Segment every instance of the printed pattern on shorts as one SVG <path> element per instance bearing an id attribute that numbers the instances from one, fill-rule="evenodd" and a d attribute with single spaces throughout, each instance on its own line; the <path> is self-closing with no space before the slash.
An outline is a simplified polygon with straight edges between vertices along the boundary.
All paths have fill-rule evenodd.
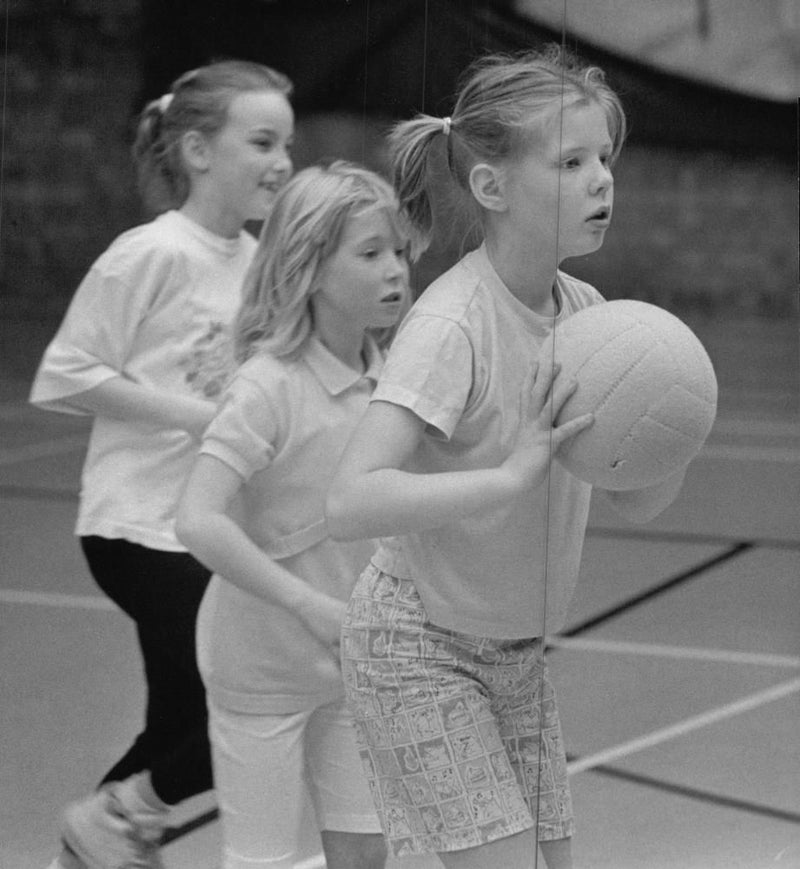
<path id="1" fill-rule="evenodd" d="M 350 600 L 342 634 L 342 655 L 346 697 L 355 719 L 360 754 L 387 842 L 396 856 L 456 850 L 473 847 L 538 826 L 539 840 L 564 838 L 573 834 L 572 810 L 560 724 L 553 689 L 547 677 L 540 640 L 497 640 L 472 636 L 440 628 L 427 621 L 424 608 L 412 581 L 389 576 L 371 565 L 362 574 Z"/>

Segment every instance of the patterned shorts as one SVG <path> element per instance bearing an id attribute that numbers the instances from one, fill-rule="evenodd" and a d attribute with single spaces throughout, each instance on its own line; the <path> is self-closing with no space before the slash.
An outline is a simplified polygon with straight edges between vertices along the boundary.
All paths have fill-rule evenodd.
<path id="1" fill-rule="evenodd" d="M 359 579 L 349 605 L 341 638 L 346 698 L 356 722 L 359 751 L 387 842 L 396 857 L 470 848 L 538 826 L 539 840 L 559 839 L 573 835 L 572 810 L 560 724 L 553 689 L 546 674 L 541 640 L 497 640 L 448 631 L 430 623 L 412 581 L 386 575 L 370 564 Z"/>

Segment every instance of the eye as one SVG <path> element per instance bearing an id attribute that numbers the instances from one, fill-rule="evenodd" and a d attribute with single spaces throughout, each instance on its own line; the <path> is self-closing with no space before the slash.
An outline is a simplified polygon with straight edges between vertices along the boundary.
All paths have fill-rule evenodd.
<path id="1" fill-rule="evenodd" d="M 567 169 L 579 168 L 580 164 L 580 160 L 576 157 L 569 157 L 562 161 L 562 166 Z"/>

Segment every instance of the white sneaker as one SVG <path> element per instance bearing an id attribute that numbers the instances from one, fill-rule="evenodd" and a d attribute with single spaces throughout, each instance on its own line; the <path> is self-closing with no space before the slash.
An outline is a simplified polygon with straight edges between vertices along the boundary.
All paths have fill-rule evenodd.
<path id="1" fill-rule="evenodd" d="M 158 841 L 142 836 L 135 823 L 127 814 L 114 793 L 114 785 L 108 785 L 91 795 L 68 806 L 64 813 L 62 834 L 66 844 L 83 863 L 87 869 L 165 869 L 158 853 Z"/>

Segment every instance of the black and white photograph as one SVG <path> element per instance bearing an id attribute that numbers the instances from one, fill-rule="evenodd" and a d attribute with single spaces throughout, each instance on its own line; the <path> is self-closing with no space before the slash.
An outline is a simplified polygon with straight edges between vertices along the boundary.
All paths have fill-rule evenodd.
<path id="1" fill-rule="evenodd" d="M 0 869 L 800 869 L 800 4 L 795 0 L 0 0 Z"/>

